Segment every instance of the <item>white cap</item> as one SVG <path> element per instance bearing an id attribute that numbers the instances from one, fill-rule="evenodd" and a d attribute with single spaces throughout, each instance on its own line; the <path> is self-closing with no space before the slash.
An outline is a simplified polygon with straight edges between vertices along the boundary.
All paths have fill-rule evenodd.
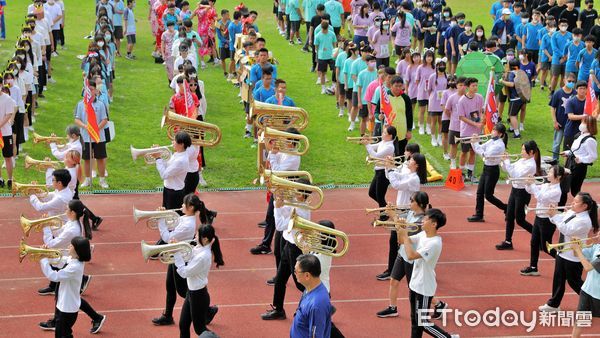
<path id="1" fill-rule="evenodd" d="M 510 9 L 506 8 L 504 8 L 501 13 L 503 15 L 510 15 L 511 13 Z"/>

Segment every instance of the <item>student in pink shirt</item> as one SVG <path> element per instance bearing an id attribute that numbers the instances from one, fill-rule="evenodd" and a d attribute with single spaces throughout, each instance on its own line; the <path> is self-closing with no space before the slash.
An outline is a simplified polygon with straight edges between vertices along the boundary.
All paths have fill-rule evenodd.
<path id="1" fill-rule="evenodd" d="M 369 121 L 374 123 L 374 115 L 375 105 L 371 102 L 375 91 L 383 80 L 385 73 L 385 67 L 379 67 L 377 72 L 378 76 L 376 80 L 372 81 L 367 87 L 365 91 L 365 95 L 364 97 L 366 102 L 368 102 Z"/>
<path id="2" fill-rule="evenodd" d="M 407 47 L 403 49 L 401 54 L 399 58 L 400 59 L 396 61 L 397 66 L 396 67 L 396 73 L 404 78 L 407 69 L 411 62 L 411 52 L 410 48 Z"/>
<path id="3" fill-rule="evenodd" d="M 464 83 L 467 90 L 464 96 L 459 99 L 457 113 L 460 120 L 460 137 L 469 137 L 475 134 L 480 135 L 484 123 L 482 118 L 483 114 L 484 99 L 481 95 L 477 93 L 478 87 L 478 80 L 475 78 L 467 78 Z M 466 181 L 473 181 L 474 177 L 473 174 L 475 163 L 475 153 L 470 143 L 461 143 L 461 154 L 460 161 L 461 169 L 466 168 L 467 170 Z M 467 154 L 469 156 L 467 165 Z"/>
<path id="4" fill-rule="evenodd" d="M 434 146 L 442 146 L 442 136 L 440 132 L 442 120 L 442 109 L 441 100 L 443 93 L 447 88 L 446 59 L 437 59 L 435 63 L 436 65 L 436 72 L 430 75 L 427 88 L 429 95 L 428 109 L 429 115 L 429 123 L 431 127 L 431 144 Z"/>
<path id="5" fill-rule="evenodd" d="M 449 125 L 448 142 L 450 146 L 450 156 L 451 162 L 450 169 L 456 169 L 456 158 L 458 142 L 454 139 L 460 136 L 460 120 L 458 114 L 458 102 L 466 91 L 465 85 L 466 77 L 457 77 L 456 84 L 457 91 L 447 99 L 444 113 L 450 120 Z"/>
<path id="6" fill-rule="evenodd" d="M 403 74 L 404 83 L 406 88 L 406 92 L 409 97 L 411 101 L 412 107 L 412 111 L 415 111 L 417 101 L 417 97 L 418 85 L 416 81 L 416 75 L 418 67 L 421 65 L 421 56 L 418 51 L 414 51 L 411 55 L 410 61 L 411 61 L 406 70 L 405 74 Z M 414 124 L 416 119 L 413 119 L 413 130 L 414 128 Z"/>
<path id="7" fill-rule="evenodd" d="M 441 129 L 443 153 L 443 158 L 446 160 L 450 160 L 450 156 L 448 152 L 448 137 L 450 122 L 450 116 L 446 112 L 446 104 L 451 96 L 457 92 L 457 82 L 456 76 L 450 75 L 447 79 L 447 89 L 443 91 L 442 97 L 440 102 L 443 113 L 442 114 Z"/>
<path id="8" fill-rule="evenodd" d="M 396 55 L 401 55 L 402 50 L 406 47 L 410 47 L 411 41 L 411 36 L 412 28 L 409 23 L 404 12 L 400 11 L 396 20 L 396 21 L 391 30 L 392 33 L 395 37 L 394 42 Z"/>
<path id="9" fill-rule="evenodd" d="M 415 82 L 418 86 L 417 91 L 417 100 L 419 108 L 419 117 L 418 121 L 419 127 L 419 134 L 422 135 L 425 133 L 425 114 L 428 103 L 429 95 L 427 91 L 429 79 L 431 74 L 435 74 L 435 69 L 434 65 L 435 55 L 432 49 L 424 52 L 424 62 L 417 69 Z M 429 123 L 427 122 L 426 134 L 431 134 L 431 129 Z"/>
<path id="10" fill-rule="evenodd" d="M 390 49 L 389 45 L 391 40 L 391 36 L 389 28 L 389 22 L 384 20 L 381 24 L 381 28 L 375 31 L 372 37 L 371 45 L 374 51 L 375 57 L 376 57 L 377 67 L 384 65 L 385 67 L 389 67 Z"/>

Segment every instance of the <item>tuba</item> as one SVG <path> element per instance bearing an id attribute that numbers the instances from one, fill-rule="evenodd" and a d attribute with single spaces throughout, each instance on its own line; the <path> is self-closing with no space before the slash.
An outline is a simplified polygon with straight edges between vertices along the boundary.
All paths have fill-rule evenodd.
<path id="1" fill-rule="evenodd" d="M 48 169 L 59 169 L 62 165 L 63 164 L 59 161 L 43 160 L 36 160 L 27 155 L 26 155 L 24 160 L 25 168 L 26 169 L 34 168 L 40 172 L 44 172 Z"/>
<path id="2" fill-rule="evenodd" d="M 165 110 L 165 111 L 161 124 L 161 128 L 167 127 L 167 135 L 170 140 L 174 139 L 176 132 L 181 131 L 187 132 L 192 139 L 192 144 L 207 147 L 213 147 L 220 143 L 221 137 L 221 131 L 218 126 L 179 115 L 174 112 Z"/>
<path id="3" fill-rule="evenodd" d="M 50 249 L 45 249 L 31 246 L 27 245 L 23 239 L 21 239 L 19 247 L 19 262 L 22 262 L 25 257 L 29 256 L 30 260 L 34 261 L 38 261 L 44 258 L 55 259 L 60 259 L 63 255 L 64 250 Z"/>
<path id="4" fill-rule="evenodd" d="M 33 135 L 33 144 L 37 144 L 41 142 L 49 144 L 51 143 L 64 144 L 68 142 L 68 138 L 67 137 L 49 136 L 45 137 L 38 134 L 34 132 Z"/>
<path id="5" fill-rule="evenodd" d="M 21 215 L 20 219 L 20 223 L 24 234 L 27 238 L 32 230 L 39 232 L 45 227 L 47 226 L 51 227 L 52 230 L 56 230 L 60 229 L 63 225 L 63 221 L 62 217 L 67 214 L 62 214 L 39 219 L 32 220 L 28 219 L 22 215 Z"/>
<path id="6" fill-rule="evenodd" d="M 334 257 L 342 257 L 347 251 L 349 247 L 349 241 L 348 237 L 344 232 L 315 223 L 298 216 L 294 210 L 289 221 L 287 230 L 293 234 L 295 244 L 305 253 L 310 252 L 315 252 Z"/>
<path id="7" fill-rule="evenodd" d="M 169 160 L 172 154 L 169 148 L 172 146 L 164 146 L 142 149 L 137 149 L 130 145 L 131 154 L 134 161 L 140 156 L 143 156 L 146 164 L 155 164 L 157 159 L 152 156 L 154 154 L 160 154 L 160 158 L 166 161 Z"/>
<path id="8" fill-rule="evenodd" d="M 37 195 L 40 197 L 44 197 L 49 193 L 47 186 L 43 185 L 35 184 L 22 184 L 14 182 L 12 186 L 12 190 L 11 190 L 13 197 L 18 193 L 20 193 L 28 196 L 31 195 Z"/>
<path id="9" fill-rule="evenodd" d="M 307 127 L 308 123 L 308 113 L 303 108 L 278 105 L 266 103 L 254 100 L 251 107 L 250 115 L 255 118 L 254 123 L 257 128 L 264 130 L 267 126 L 278 130 L 284 130 L 290 127 L 293 127 L 301 131 Z"/>
<path id="10" fill-rule="evenodd" d="M 175 228 L 178 224 L 180 215 L 176 211 L 176 209 L 165 210 L 147 211 L 139 210 L 133 207 L 133 214 L 134 220 L 136 224 L 142 219 L 146 219 L 146 223 L 148 228 L 154 230 L 158 229 L 158 223 L 160 219 L 164 219 L 167 226 L 171 229 Z"/>
<path id="11" fill-rule="evenodd" d="M 271 176 L 274 175 L 287 180 L 294 182 L 301 178 L 306 178 L 312 185 L 312 176 L 309 172 L 305 171 L 276 171 L 265 169 L 261 175 L 260 180 L 260 184 L 263 185 L 268 182 Z"/>
<path id="12" fill-rule="evenodd" d="M 280 152 L 295 155 L 301 156 L 307 153 L 310 145 L 307 136 L 287 132 L 268 127 L 266 127 L 261 133 L 257 142 L 266 144 L 271 141 L 274 141 L 274 146 L 277 147 Z"/>
<path id="13" fill-rule="evenodd" d="M 285 205 L 314 210 L 319 209 L 322 205 L 324 196 L 322 191 L 318 186 L 303 184 L 279 177 L 273 174 L 271 174 L 265 181 L 268 190 L 270 190 L 276 197 L 281 196 L 283 199 Z M 303 194 L 306 198 L 304 202 L 298 202 L 296 196 L 298 194 Z M 316 193 L 318 197 L 315 199 L 311 198 L 311 193 Z"/>
<path id="14" fill-rule="evenodd" d="M 172 243 L 161 245 L 151 245 L 142 240 L 141 245 L 141 249 L 145 262 L 149 260 L 151 256 L 158 255 L 161 262 L 165 264 L 170 264 L 174 263 L 174 257 L 177 252 L 181 253 L 185 262 L 191 260 L 193 247 L 187 242 L 182 242 Z"/>

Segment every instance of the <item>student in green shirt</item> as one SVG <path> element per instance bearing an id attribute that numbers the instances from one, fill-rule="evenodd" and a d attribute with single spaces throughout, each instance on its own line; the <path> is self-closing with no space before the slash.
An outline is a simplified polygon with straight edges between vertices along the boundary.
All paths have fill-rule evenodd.
<path id="1" fill-rule="evenodd" d="M 365 60 L 368 67 L 360 72 L 357 77 L 355 88 L 357 88 L 358 106 L 357 104 L 358 111 L 358 115 L 360 118 L 360 130 L 361 136 L 365 134 L 366 127 L 369 115 L 368 107 L 368 103 L 365 99 L 366 89 L 369 84 L 377 78 L 376 63 L 375 57 L 371 55 L 367 55 Z"/>
<path id="2" fill-rule="evenodd" d="M 334 50 L 337 40 L 335 34 L 329 28 L 329 22 L 321 22 L 321 31 L 316 34 L 314 44 L 317 49 L 317 70 L 320 78 L 322 90 L 321 89 L 321 94 L 326 94 L 325 80 L 328 66 L 334 72 L 333 48 Z"/>

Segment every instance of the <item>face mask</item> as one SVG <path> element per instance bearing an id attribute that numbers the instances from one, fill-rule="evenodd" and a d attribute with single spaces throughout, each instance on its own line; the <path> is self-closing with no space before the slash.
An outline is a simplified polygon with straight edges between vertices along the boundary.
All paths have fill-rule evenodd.
<path id="1" fill-rule="evenodd" d="M 374 23 L 375 27 L 379 27 L 378 28 L 381 26 L 381 22 L 379 21 L 375 21 Z"/>
<path id="2" fill-rule="evenodd" d="M 587 126 L 585 124 L 581 123 L 579 126 L 579 131 L 583 133 L 587 132 Z"/>
<path id="3" fill-rule="evenodd" d="M 383 28 L 384 30 L 388 30 L 390 26 L 388 25 L 384 25 Z"/>
<path id="4" fill-rule="evenodd" d="M 110 34 L 106 34 L 105 36 L 105 40 L 109 41 L 111 39 L 111 35 Z"/>
<path id="5" fill-rule="evenodd" d="M 102 41 L 98 41 L 97 44 L 99 47 L 103 47 L 104 46 L 104 42 Z"/>
<path id="6" fill-rule="evenodd" d="M 463 25 L 465 24 L 465 20 L 462 20 L 462 19 L 458 21 L 458 24 Z"/>
<path id="7" fill-rule="evenodd" d="M 447 18 L 448 16 L 449 18 L 450 14 L 449 12 L 445 12 L 444 11 L 443 16 Z"/>
<path id="8" fill-rule="evenodd" d="M 12 74 L 16 76 L 18 73 L 18 69 L 14 69 L 12 73 L 14 73 Z"/>
<path id="9" fill-rule="evenodd" d="M 29 51 L 30 49 L 30 47 L 26 46 L 25 49 L 25 51 Z"/>
<path id="10" fill-rule="evenodd" d="M 573 37 L 573 42 L 578 42 L 582 39 L 580 37 Z"/>
<path id="11" fill-rule="evenodd" d="M 368 65 L 368 67 L 373 68 L 377 67 L 376 66 L 376 62 L 369 62 Z"/>
<path id="12" fill-rule="evenodd" d="M 450 23 L 451 28 L 452 27 L 453 27 L 457 25 L 457 22 L 453 21 Z"/>
<path id="13" fill-rule="evenodd" d="M 476 33 L 477 37 L 482 37 L 483 36 L 483 32 L 481 31 L 477 31 Z"/>
<path id="14" fill-rule="evenodd" d="M 525 24 L 528 22 L 528 19 L 521 19 L 521 21 L 524 25 Z"/>
<path id="15" fill-rule="evenodd" d="M 445 66 L 440 66 L 439 68 L 438 66 L 438 71 L 443 72 L 445 72 L 446 68 Z"/>
<path id="16" fill-rule="evenodd" d="M 197 74 L 195 73 L 191 73 L 189 74 L 190 78 L 196 78 L 197 76 Z"/>
<path id="17" fill-rule="evenodd" d="M 17 70 L 20 70 L 22 65 L 18 63 L 16 65 Z"/>
<path id="18" fill-rule="evenodd" d="M 506 59 L 509 61 L 510 61 L 514 59 L 514 55 L 506 55 Z"/>
<path id="19" fill-rule="evenodd" d="M 551 33 L 555 32 L 556 30 L 556 28 L 550 28 L 549 31 Z"/>
<path id="20" fill-rule="evenodd" d="M 415 3 L 417 4 L 416 5 L 418 8 L 422 6 L 423 3 L 420 1 Z"/>
<path id="21" fill-rule="evenodd" d="M 561 32 L 566 32 L 568 28 L 569 27 L 564 26 L 560 26 L 559 28 Z"/>
<path id="22" fill-rule="evenodd" d="M 575 87 L 575 83 L 573 82 L 567 82 L 566 87 L 570 89 L 573 89 Z"/>
<path id="23" fill-rule="evenodd" d="M 524 59 L 524 55 L 519 55 L 519 60 L 522 62 Z"/>

